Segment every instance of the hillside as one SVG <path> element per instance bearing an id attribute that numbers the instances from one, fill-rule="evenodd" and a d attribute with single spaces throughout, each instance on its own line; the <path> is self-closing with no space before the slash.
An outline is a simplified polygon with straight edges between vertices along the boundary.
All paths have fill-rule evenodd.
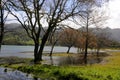
<path id="1" fill-rule="evenodd" d="M 28 37 L 25 31 L 20 24 L 16 23 L 12 23 L 10 24 L 6 24 L 5 27 L 5 31 L 6 31 L 4 39 L 3 44 L 20 44 L 18 45 L 22 44 L 21 45 L 25 44 L 29 45 L 27 44 L 33 45 L 33 41 Z M 116 29 L 105 28 L 100 30 L 105 31 L 109 33 L 110 35 L 110 39 L 111 39 L 115 41 L 120 42 L 120 28 Z M 44 33 L 43 29 L 40 36 L 41 37 L 42 37 Z M 45 29 L 46 31 L 46 26 Z"/>
<path id="2" fill-rule="evenodd" d="M 14 23 L 10 23 L 12 24 L 6 24 L 5 27 L 5 35 L 3 40 L 3 44 L 12 45 L 33 45 L 33 41 L 28 37 L 25 31 L 20 24 Z"/>
<path id="3" fill-rule="evenodd" d="M 112 39 L 116 41 L 120 42 L 120 28 L 116 29 L 110 29 Z"/>

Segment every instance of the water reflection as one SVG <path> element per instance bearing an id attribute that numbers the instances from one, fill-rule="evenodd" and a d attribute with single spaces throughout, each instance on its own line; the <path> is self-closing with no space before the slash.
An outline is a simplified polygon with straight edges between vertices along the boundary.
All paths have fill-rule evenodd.
<path id="1" fill-rule="evenodd" d="M 90 64 L 100 63 L 102 60 L 101 58 L 96 58 L 98 57 L 94 58 L 89 58 L 85 60 L 81 58 L 69 56 L 68 57 L 63 59 L 63 57 L 59 63 L 59 65 L 77 65 Z"/>
<path id="2" fill-rule="evenodd" d="M 50 62 L 51 60 L 50 64 L 53 65 L 54 65 L 52 56 L 50 56 Z"/>
<path id="3" fill-rule="evenodd" d="M 40 78 L 34 77 L 33 80 L 42 80 Z M 46 80 L 47 80 L 47 79 L 46 78 Z"/>
<path id="4" fill-rule="evenodd" d="M 7 72 L 7 68 L 6 69 L 5 67 L 4 72 Z"/>
<path id="5" fill-rule="evenodd" d="M 72 56 L 62 57 L 58 56 L 60 57 L 56 56 L 52 56 L 54 57 L 49 57 L 45 59 L 46 60 L 42 62 L 42 64 L 46 64 L 58 66 L 62 66 L 66 65 L 64 66 L 69 65 L 81 65 L 88 64 L 92 65 L 90 64 L 100 63 L 102 60 L 102 58 L 96 57 L 91 58 L 87 58 L 86 62 L 85 59 L 84 61 L 82 57 L 76 56 Z"/>

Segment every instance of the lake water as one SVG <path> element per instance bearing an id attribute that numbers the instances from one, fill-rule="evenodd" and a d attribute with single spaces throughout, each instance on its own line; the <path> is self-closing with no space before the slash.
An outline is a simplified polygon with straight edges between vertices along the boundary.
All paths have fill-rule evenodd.
<path id="1" fill-rule="evenodd" d="M 7 45 L 3 45 L 0 53 L 0 57 L 4 57 L 15 56 L 25 58 L 32 58 L 34 57 L 33 54 L 34 56 L 33 52 L 34 46 L 23 46 Z M 43 60 L 44 60 L 42 64 L 46 64 L 59 66 L 70 65 L 79 65 L 83 63 L 81 62 L 83 62 L 81 57 L 77 56 L 77 57 L 68 56 L 64 57 L 56 56 L 51 57 L 47 56 L 43 56 Z M 16 70 L 8 69 L 0 67 L 0 80 L 42 80 L 39 78 L 35 78 L 31 76 L 33 75 L 25 73 L 24 73 L 20 71 Z M 68 48 L 66 47 L 62 47 L 56 46 L 53 51 L 56 52 L 66 52 Z M 88 63 L 86 64 L 92 64 L 101 62 L 101 59 L 97 58 L 90 58 L 92 59 L 88 59 L 87 61 Z M 50 52 L 51 47 L 50 46 L 46 46 L 44 49 L 44 52 Z M 77 48 L 72 47 L 70 51 L 70 52 L 75 53 L 77 53 Z"/>
<path id="2" fill-rule="evenodd" d="M 33 49 L 34 51 L 34 46 L 22 46 L 8 45 L 3 45 L 1 50 L 0 57 L 6 57 L 13 56 L 25 58 L 34 58 Z M 81 64 L 82 60 L 81 60 L 82 58 L 78 56 L 77 57 L 67 56 L 66 57 L 60 56 L 55 56 L 51 57 L 47 56 L 42 56 L 42 57 L 44 61 L 43 65 L 44 64 L 56 65 L 60 66 L 61 65 L 69 65 L 74 64 L 72 65 L 76 64 L 75 65 L 79 64 L 77 65 Z M 54 50 L 52 51 L 58 53 L 62 52 L 66 52 L 68 48 L 66 47 L 55 46 Z M 95 63 L 99 63 L 101 60 L 95 59 L 92 59 L 88 60 L 88 63 L 91 64 Z M 50 46 L 45 46 L 44 51 L 45 52 L 50 52 L 51 48 Z M 72 53 L 77 53 L 77 48 L 72 47 L 70 51 Z"/>
<path id="3" fill-rule="evenodd" d="M 3 45 L 0 53 L 0 57 L 13 56 L 21 57 L 26 58 L 33 58 L 34 57 L 33 54 L 34 46 L 20 46 L 16 45 L 18 46 L 14 45 Z M 52 51 L 55 52 L 59 52 L 57 53 L 62 52 L 67 52 L 67 49 L 69 48 L 65 47 L 55 46 L 54 50 Z M 44 51 L 45 52 L 50 52 L 51 48 L 51 46 L 45 46 Z M 72 47 L 70 51 L 70 52 L 75 53 L 77 53 L 77 48 Z"/>

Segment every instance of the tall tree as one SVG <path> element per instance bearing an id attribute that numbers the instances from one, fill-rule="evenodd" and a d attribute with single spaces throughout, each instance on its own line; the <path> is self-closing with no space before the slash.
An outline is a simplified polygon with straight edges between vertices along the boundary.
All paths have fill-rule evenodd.
<path id="1" fill-rule="evenodd" d="M 59 41 L 61 36 L 63 36 L 59 33 L 61 32 L 59 31 L 63 29 L 60 27 L 59 28 L 55 28 L 49 37 L 48 40 L 51 45 L 51 50 L 49 56 L 52 56 L 53 51 L 54 47 L 58 41 Z"/>
<path id="2" fill-rule="evenodd" d="M 38 61 L 42 60 L 42 53 L 47 40 L 50 35 L 54 29 L 56 27 L 63 21 L 79 13 L 81 11 L 77 10 L 77 9 L 79 5 L 79 2 L 76 0 L 7 0 L 9 1 L 8 4 L 7 8 L 11 13 L 21 24 L 26 31 L 28 33 L 29 37 L 33 39 L 35 45 L 34 52 L 34 62 L 38 62 Z M 40 41 L 39 35 L 40 37 L 40 33 L 43 28 L 43 26 L 45 23 L 48 27 L 46 31 L 41 40 L 41 44 L 40 42 L 39 39 Z M 16 16 L 16 12 L 17 14 L 24 13 L 21 16 L 21 17 L 17 15 Z M 43 21 L 46 20 L 45 22 Z"/>
<path id="3" fill-rule="evenodd" d="M 0 50 L 1 52 L 1 47 L 4 35 L 4 26 L 6 19 L 9 13 L 7 13 L 7 15 L 5 15 L 4 10 L 4 6 L 5 8 L 6 1 L 2 0 L 0 0 Z"/>
<path id="4" fill-rule="evenodd" d="M 80 23 L 77 21 L 77 24 L 84 27 L 83 32 L 85 32 L 84 35 L 85 36 L 85 44 L 84 44 L 85 46 L 84 46 L 85 48 L 84 49 L 85 49 L 85 52 L 84 52 L 84 58 L 83 59 L 85 60 L 85 64 L 87 59 L 87 54 L 88 54 L 88 44 L 89 44 L 89 28 L 91 26 L 91 19 L 92 19 L 91 14 L 93 10 L 92 11 L 93 3 L 86 2 L 86 4 L 85 4 L 85 10 L 84 9 L 82 13 L 80 13 L 80 15 L 78 15 L 80 17 L 80 21 L 83 21 L 81 22 Z M 81 16 L 82 15 L 82 16 Z M 76 21 L 75 22 L 76 22 Z"/>
<path id="5" fill-rule="evenodd" d="M 97 52 L 97 56 L 99 56 L 99 53 L 100 49 L 106 47 L 110 45 L 110 35 L 109 31 L 106 31 L 106 29 L 98 28 L 97 29 L 95 33 L 94 31 L 94 33 L 96 37 L 96 41 L 97 47 L 96 45 Z"/>
<path id="6" fill-rule="evenodd" d="M 82 10 L 84 10 L 77 16 L 78 17 L 74 19 L 77 19 L 73 21 L 80 26 L 84 27 L 85 37 L 85 50 L 84 57 L 85 63 L 86 63 L 88 51 L 89 43 L 90 42 L 89 39 L 89 32 L 91 32 L 89 29 L 89 27 L 95 27 L 95 25 L 99 23 L 99 24 L 102 23 L 103 25 L 103 21 L 106 21 L 102 19 L 105 17 L 101 16 L 99 15 L 101 15 L 97 9 L 98 9 L 102 6 L 99 5 L 102 5 L 102 2 L 99 3 L 95 0 L 88 0 L 86 1 L 82 4 L 83 8 Z M 79 19 L 77 18 L 79 17 Z"/>
<path id="7" fill-rule="evenodd" d="M 4 13 L 3 15 L 3 9 L 2 0 L 0 0 L 0 50 L 1 48 L 2 43 L 4 32 L 4 22 L 3 17 Z"/>

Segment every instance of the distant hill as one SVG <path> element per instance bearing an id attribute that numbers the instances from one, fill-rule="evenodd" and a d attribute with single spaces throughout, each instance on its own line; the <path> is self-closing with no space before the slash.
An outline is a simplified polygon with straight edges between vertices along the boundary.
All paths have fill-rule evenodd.
<path id="1" fill-rule="evenodd" d="M 20 24 L 16 23 L 12 23 L 10 24 L 5 24 L 5 29 L 9 30 L 18 28 L 22 28 L 22 26 Z"/>
<path id="2" fill-rule="evenodd" d="M 4 44 L 10 43 L 9 44 L 11 43 L 16 44 L 24 44 L 28 42 L 29 45 L 29 39 L 30 41 L 30 44 L 33 44 L 33 42 L 31 42 L 32 41 L 27 35 L 25 31 L 21 25 L 17 23 L 12 23 L 10 24 L 6 24 L 5 27 L 5 31 L 7 31 L 7 34 L 6 32 L 4 39 L 5 37 L 4 42 Z M 116 29 L 105 28 L 100 30 L 108 32 L 110 33 L 110 39 L 114 40 L 118 42 L 120 42 L 120 28 Z M 44 33 L 43 29 L 42 31 L 40 37 L 42 37 Z M 44 29 L 45 30 L 48 28 L 46 27 Z M 10 41 L 14 41 L 15 42 L 10 42 Z M 94 27 L 93 29 L 95 30 Z M 59 31 L 61 31 L 60 29 Z"/>
<path id="3" fill-rule="evenodd" d="M 33 41 L 27 36 L 27 34 L 20 24 L 14 23 L 10 23 L 12 24 L 5 24 L 5 33 L 3 41 L 3 44 L 12 45 L 33 45 Z"/>
<path id="4" fill-rule="evenodd" d="M 115 41 L 120 42 L 120 28 L 113 29 L 106 27 L 108 28 L 104 28 L 105 31 L 110 33 L 110 39 L 114 40 Z"/>
<path id="5" fill-rule="evenodd" d="M 108 27 L 106 28 L 99 28 L 101 29 L 97 28 L 92 28 L 88 29 L 94 32 L 99 31 L 100 31 L 108 33 L 110 39 L 116 41 L 120 43 L 120 28 L 114 29 L 112 29 Z M 81 29 L 81 28 L 80 27 L 80 29 Z M 83 27 L 83 29 L 84 29 L 84 28 Z"/>
<path id="6" fill-rule="evenodd" d="M 25 30 L 20 24 L 16 23 L 13 23 L 9 24 L 5 24 L 5 34 L 3 42 L 3 44 L 16 45 L 33 45 L 34 44 L 32 39 L 28 37 L 28 36 Z M 44 29 L 43 31 L 42 29 L 40 37 L 42 37 L 44 33 Z M 37 28 L 36 27 L 36 29 L 37 29 Z M 45 29 L 46 31 L 46 28 Z"/>
<path id="7" fill-rule="evenodd" d="M 120 42 L 120 28 L 116 29 L 110 29 L 111 34 L 111 38 L 116 41 Z"/>

